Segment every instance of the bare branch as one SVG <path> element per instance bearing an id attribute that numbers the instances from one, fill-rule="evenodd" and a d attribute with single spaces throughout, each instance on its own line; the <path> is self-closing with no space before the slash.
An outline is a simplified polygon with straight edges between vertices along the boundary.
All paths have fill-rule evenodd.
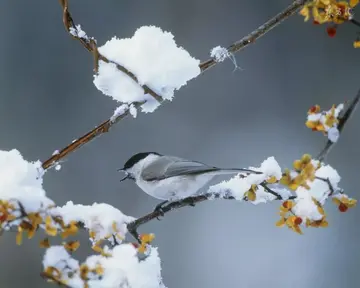
<path id="1" fill-rule="evenodd" d="M 311 0 L 296 0 L 290 5 L 280 13 L 273 17 L 246 36 L 241 39 L 230 45 L 227 49 L 230 53 L 234 53 L 238 52 L 242 50 L 251 44 L 277 26 L 285 20 L 294 14 L 304 5 Z M 215 61 L 215 59 L 210 59 L 203 62 L 199 65 L 203 72 L 216 65 L 218 62 Z"/>
<path id="2" fill-rule="evenodd" d="M 249 34 L 228 47 L 228 51 L 232 53 L 239 52 L 261 37 L 298 11 L 302 6 L 310 0 L 296 0 L 281 12 L 269 20 Z M 107 120 L 92 130 L 64 148 L 57 154 L 52 156 L 43 162 L 42 167 L 47 169 L 59 161 L 85 144 L 108 131 L 113 125 L 123 119 L 130 113 L 128 109 L 124 114 L 120 115 L 113 121 Z M 98 69 L 98 59 L 108 63 L 114 63 L 118 69 L 126 74 L 135 81 L 138 82 L 135 75 L 122 66 L 109 60 L 98 52 L 97 50 L 95 41 L 79 37 L 76 37 L 70 33 L 70 28 L 77 29 L 69 10 L 68 5 L 68 0 L 59 0 L 63 10 L 63 20 L 66 30 L 86 48 L 90 52 L 94 55 L 95 63 L 95 71 Z M 202 73 L 213 67 L 218 63 L 213 59 L 209 59 L 199 64 Z M 147 93 L 151 95 L 160 102 L 162 102 L 162 98 L 154 92 L 147 86 L 143 84 L 144 93 Z M 140 107 L 143 103 L 135 103 L 135 107 Z"/>

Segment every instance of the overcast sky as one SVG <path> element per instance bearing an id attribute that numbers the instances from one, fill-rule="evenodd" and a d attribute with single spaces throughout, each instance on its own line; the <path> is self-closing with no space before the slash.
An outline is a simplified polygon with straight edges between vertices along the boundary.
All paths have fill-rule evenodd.
<path id="1" fill-rule="evenodd" d="M 274 156 L 284 168 L 305 153 L 316 154 L 323 146 L 325 139 L 304 126 L 307 108 L 317 103 L 325 108 L 353 97 L 360 87 L 359 70 L 360 51 L 352 47 L 357 27 L 342 24 L 335 38 L 328 38 L 324 27 L 304 23 L 302 17 L 294 16 L 235 57 L 242 70 L 233 73 L 233 63 L 227 61 L 194 80 L 178 92 L 173 102 L 165 104 L 152 114 L 140 114 L 137 119 L 127 118 L 108 133 L 68 157 L 59 172 L 51 171 L 45 176 L 45 187 L 49 196 L 61 205 L 69 200 L 84 204 L 99 202 L 110 203 L 127 214 L 137 217 L 151 211 L 158 202 L 145 194 L 131 181 L 120 183 L 117 170 L 132 154 L 142 151 L 156 151 L 226 167 L 258 165 L 269 156 Z M 250 204 L 227 201 L 214 201 L 168 214 L 161 222 L 155 221 L 141 227 L 141 232 L 154 232 L 162 261 L 164 282 L 170 288 L 267 287 L 282 288 L 359 287 L 360 250 L 358 246 L 360 231 L 360 209 L 356 208 L 341 215 L 331 203 L 326 204 L 330 226 L 326 229 L 307 229 L 302 237 L 284 228 L 275 227 L 279 203 L 254 206 Z M 0 33 L 2 40 L 0 48 L 0 95 L 0 150 L 19 149 L 27 160 L 43 160 L 112 115 L 117 103 L 97 90 L 93 84 L 93 59 L 82 46 L 68 36 L 62 25 L 62 12 L 58 1 L 37 0 L 2 1 L 0 8 Z M 236 0 L 195 0 L 167 1 L 163 0 L 115 1 L 78 0 L 69 2 L 73 16 L 89 35 L 94 36 L 100 45 L 115 35 L 121 38 L 131 37 L 137 28 L 143 25 L 155 25 L 173 33 L 177 42 L 198 59 L 207 60 L 211 48 L 218 45 L 226 46 L 245 35 L 290 4 L 290 0 L 266 1 Z M 16 246 L 14 233 L 1 236 L 0 278 L 3 287 L 12 288 L 50 286 L 39 277 L 43 250 L 37 247 L 40 237 L 25 241 L 21 247 Z M 360 110 L 348 124 L 341 139 L 327 160 L 339 171 L 345 191 L 356 198 L 359 194 L 359 132 Z M 83 246 L 76 255 L 80 260 L 89 254 L 86 234 L 81 236 Z"/>

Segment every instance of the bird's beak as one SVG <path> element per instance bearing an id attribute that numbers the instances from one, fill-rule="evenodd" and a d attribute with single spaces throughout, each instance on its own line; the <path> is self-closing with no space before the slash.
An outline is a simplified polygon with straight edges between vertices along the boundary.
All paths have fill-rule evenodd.
<path id="1" fill-rule="evenodd" d="M 130 178 L 130 175 L 122 168 L 118 168 L 120 169 L 116 169 L 118 170 L 116 171 L 123 172 L 126 174 L 125 177 L 124 177 L 119 181 L 121 182 L 125 180 Z"/>
<path id="2" fill-rule="evenodd" d="M 120 180 L 121 183 L 123 181 L 129 179 L 129 175 L 127 175 L 121 179 Z"/>

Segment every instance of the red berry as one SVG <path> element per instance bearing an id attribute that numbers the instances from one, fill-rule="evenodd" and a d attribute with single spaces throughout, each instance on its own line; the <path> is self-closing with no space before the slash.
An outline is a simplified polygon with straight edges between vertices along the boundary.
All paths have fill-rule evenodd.
<path id="1" fill-rule="evenodd" d="M 346 10 L 346 7 L 344 5 L 338 4 L 340 5 L 337 5 L 339 10 L 339 14 L 342 15 L 344 15 Z"/>
<path id="2" fill-rule="evenodd" d="M 130 243 L 134 246 L 133 247 L 137 249 L 139 246 L 139 244 L 137 243 Z"/>
<path id="3" fill-rule="evenodd" d="M 296 217 L 295 221 L 294 222 L 295 225 L 300 225 L 302 222 L 302 218 L 300 217 Z"/>
<path id="4" fill-rule="evenodd" d="M 7 215 L 6 214 L 2 214 L 0 217 L 0 223 L 1 223 L 7 220 Z"/>
<path id="5" fill-rule="evenodd" d="M 335 27 L 327 27 L 327 33 L 329 37 L 333 37 L 335 36 L 337 31 Z"/>
<path id="6" fill-rule="evenodd" d="M 340 203 L 340 204 L 338 208 L 340 212 L 345 212 L 349 209 L 348 208 L 344 203 Z"/>
<path id="7" fill-rule="evenodd" d="M 317 109 L 317 107 L 315 106 L 313 106 L 309 109 L 311 113 L 315 113 Z"/>
<path id="8" fill-rule="evenodd" d="M 320 23 L 318 21 L 314 20 L 313 23 L 315 25 L 319 25 Z"/>

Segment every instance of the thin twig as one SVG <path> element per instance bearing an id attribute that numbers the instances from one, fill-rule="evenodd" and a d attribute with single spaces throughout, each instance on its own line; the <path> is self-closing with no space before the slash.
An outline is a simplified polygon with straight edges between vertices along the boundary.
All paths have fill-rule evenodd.
<path id="1" fill-rule="evenodd" d="M 170 211 L 179 209 L 183 207 L 190 206 L 210 199 L 219 198 L 229 200 L 234 200 L 235 198 L 231 196 L 225 196 L 221 194 L 207 193 L 205 194 L 189 197 L 176 201 L 172 202 L 162 207 L 161 211 L 155 210 L 143 216 L 128 224 L 127 228 L 129 232 L 133 237 L 139 241 L 137 230 L 138 227 L 150 221 L 162 216 Z"/>
<path id="2" fill-rule="evenodd" d="M 350 19 L 349 22 L 359 27 L 360 27 L 360 22 L 355 19 Z"/>
<path id="3" fill-rule="evenodd" d="M 345 125 L 350 118 L 353 114 L 357 107 L 360 99 L 360 89 L 354 98 L 349 105 L 345 112 L 339 120 L 338 129 L 341 135 L 341 133 Z M 327 140 L 327 141 L 324 148 L 323 149 L 316 158 L 318 161 L 323 162 L 326 157 L 329 153 L 332 148 L 335 144 L 337 142 L 333 142 L 329 140 Z"/>
<path id="4" fill-rule="evenodd" d="M 311 0 L 298 0 L 295 1 L 280 13 L 273 17 L 262 25 L 249 34 L 238 41 L 230 45 L 227 49 L 230 53 L 234 53 L 238 52 L 242 50 L 248 46 L 253 43 L 268 32 L 277 26 L 282 22 L 294 14 L 304 5 Z M 218 62 L 211 58 L 206 61 L 202 62 L 199 66 L 203 72 L 216 65 Z"/>
<path id="5" fill-rule="evenodd" d="M 229 46 L 228 50 L 232 53 L 236 53 L 244 49 L 256 40 L 261 37 L 298 11 L 301 7 L 310 0 L 296 0 L 289 6 L 280 13 L 269 20 L 249 34 L 238 41 Z M 114 119 L 114 121 L 107 120 L 86 134 L 64 148 L 57 154 L 52 156 L 43 162 L 42 166 L 45 170 L 49 168 L 59 161 L 85 144 L 108 131 L 111 127 L 129 114 L 128 109 L 124 114 L 120 115 Z M 63 10 L 63 19 L 64 25 L 67 31 L 70 32 L 70 27 L 77 29 L 69 10 L 67 0 L 59 0 Z M 94 54 L 94 45 L 95 43 L 83 38 L 72 36 L 76 39 L 80 41 L 80 43 L 98 59 L 106 62 L 110 61 L 96 51 Z M 213 59 L 209 59 L 199 64 L 202 73 L 213 67 L 218 63 Z M 119 70 L 127 74 L 137 82 L 135 75 L 120 65 L 114 62 Z M 142 86 L 144 88 L 144 92 L 151 94 L 148 87 Z M 136 103 L 135 107 L 139 107 L 144 103 Z M 95 66 L 96 71 L 97 66 Z"/>

